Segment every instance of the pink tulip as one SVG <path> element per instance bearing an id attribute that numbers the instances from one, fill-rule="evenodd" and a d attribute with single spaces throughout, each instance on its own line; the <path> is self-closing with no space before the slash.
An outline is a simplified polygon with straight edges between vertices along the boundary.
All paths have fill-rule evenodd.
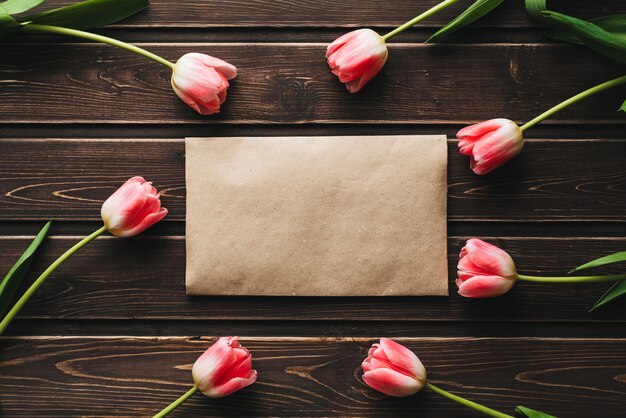
<path id="1" fill-rule="evenodd" d="M 366 384 L 376 390 L 390 396 L 401 397 L 410 396 L 426 388 L 459 404 L 478 411 L 492 417 L 503 417 L 514 418 L 500 412 L 468 400 L 442 389 L 427 381 L 426 371 L 423 365 L 415 354 L 404 346 L 386 338 L 381 338 L 379 344 L 373 344 L 369 351 L 368 356 L 362 364 L 363 372 L 363 379 Z"/>
<path id="2" fill-rule="evenodd" d="M 255 382 L 257 377 L 257 372 L 251 368 L 251 355 L 248 350 L 241 346 L 238 341 L 238 337 L 222 337 L 201 355 L 193 366 L 192 373 L 196 387 L 205 395 L 212 398 L 217 398 L 229 395 Z"/>
<path id="3" fill-rule="evenodd" d="M 426 372 L 425 368 L 416 355 L 406 347 L 387 338 L 381 338 L 379 344 L 373 344 L 368 353 L 368 357 L 362 362 L 363 376 L 364 382 L 372 388 L 389 396 L 402 397 L 413 395 L 421 390 L 426 384 Z"/>
<path id="4" fill-rule="evenodd" d="M 107 230 L 114 235 L 121 236 L 131 236 L 139 234 L 166 216 L 168 212 L 166 208 L 161 208 L 160 196 L 150 182 L 148 182 L 142 177 L 137 176 L 130 179 L 126 182 L 103 203 L 101 210 L 101 215 Z"/>
<path id="5" fill-rule="evenodd" d="M 350 93 L 355 93 L 361 90 L 369 80 L 375 76 L 382 68 L 387 60 L 388 54 L 387 48 L 384 39 L 371 29 L 360 29 L 345 34 L 337 39 L 327 47 L 326 56 L 328 64 L 332 71 L 347 88 Z"/>
<path id="6" fill-rule="evenodd" d="M 461 250 L 456 283 L 459 289 L 458 293 L 462 296 L 470 298 L 484 298 L 500 296 L 511 289 L 517 278 L 517 274 L 514 262 L 508 253 L 495 246 L 478 239 L 470 239 Z"/>
<path id="7" fill-rule="evenodd" d="M 474 173 L 480 175 L 486 174 L 502 165 L 520 153 L 523 147 L 523 138 L 522 131 L 516 123 L 507 119 L 499 118 L 501 119 L 493 119 L 466 127 L 460 130 L 457 134 L 459 141 L 458 146 L 461 154 L 471 156 L 470 166 Z"/>
<path id="8" fill-rule="evenodd" d="M 237 74 L 236 67 L 220 59 L 208 55 L 197 53 L 186 53 L 175 63 L 171 81 L 174 91 L 185 103 L 201 114 L 208 115 L 220 112 L 220 107 L 226 99 L 229 84 L 228 80 L 233 79 Z"/>

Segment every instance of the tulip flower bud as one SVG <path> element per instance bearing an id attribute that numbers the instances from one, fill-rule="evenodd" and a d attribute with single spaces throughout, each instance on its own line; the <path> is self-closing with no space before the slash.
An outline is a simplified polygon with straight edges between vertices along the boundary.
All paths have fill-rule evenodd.
<path id="1" fill-rule="evenodd" d="M 199 357 L 193 366 L 192 373 L 196 387 L 205 395 L 212 398 L 220 398 L 231 394 L 254 383 L 257 377 L 257 372 L 251 368 L 251 355 L 248 350 L 241 346 L 238 341 L 238 337 L 222 337 L 216 342 Z"/>
<path id="2" fill-rule="evenodd" d="M 363 376 L 364 382 L 372 388 L 389 396 L 402 397 L 413 395 L 421 390 L 426 384 L 426 372 L 425 368 L 416 355 L 406 347 L 387 338 L 381 338 L 379 344 L 373 344 L 368 353 L 368 357 L 362 362 Z"/>
<path id="3" fill-rule="evenodd" d="M 218 113 L 221 105 L 226 99 L 229 84 L 228 80 L 233 79 L 237 74 L 236 67 L 220 59 L 208 55 L 197 53 L 187 53 L 178 60 L 174 67 L 171 80 L 172 86 L 177 95 L 188 105 L 201 114 L 206 115 Z"/>
<path id="4" fill-rule="evenodd" d="M 459 141 L 458 146 L 461 154 L 471 156 L 470 166 L 474 173 L 480 175 L 486 174 L 507 162 L 521 152 L 523 145 L 523 137 L 521 128 L 513 121 L 501 118 L 499 119 L 493 119 L 466 127 L 460 130 L 457 134 Z"/>
<path id="5" fill-rule="evenodd" d="M 125 237 L 139 234 L 166 216 L 168 212 L 166 208 L 161 208 L 160 196 L 151 182 L 147 182 L 143 177 L 133 177 L 126 182 L 103 203 L 101 210 L 101 216 L 107 230 L 114 235 Z"/>
<path id="6" fill-rule="evenodd" d="M 508 253 L 495 246 L 478 239 L 469 239 L 460 253 L 460 259 L 457 268 L 458 279 L 455 281 L 459 289 L 458 293 L 462 296 L 470 298 L 486 298 L 499 296 L 509 291 L 513 286 L 517 278 L 516 266 Z"/>
<path id="7" fill-rule="evenodd" d="M 326 56 L 328 64 L 332 71 L 347 88 L 350 93 L 355 93 L 361 90 L 371 78 L 373 78 L 382 68 L 387 60 L 388 54 L 386 44 L 384 39 L 374 31 L 370 29 L 360 29 L 348 33 L 342 36 L 337 39 L 327 47 Z"/>

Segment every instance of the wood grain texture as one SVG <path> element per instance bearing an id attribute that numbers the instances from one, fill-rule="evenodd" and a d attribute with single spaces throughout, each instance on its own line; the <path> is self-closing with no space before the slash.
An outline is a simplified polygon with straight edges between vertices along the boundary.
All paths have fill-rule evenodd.
<path id="1" fill-rule="evenodd" d="M 128 239 L 100 238 L 65 263 L 42 287 L 7 332 L 27 337 L 0 337 L 0 417 L 149 417 L 189 388 L 191 365 L 212 339 L 119 337 L 125 335 L 244 334 L 243 344 L 252 350 L 260 379 L 254 386 L 223 400 L 211 400 L 198 394 L 171 417 L 216 416 L 382 416 L 469 417 L 477 415 L 426 391 L 409 399 L 390 399 L 365 387 L 358 367 L 372 341 L 348 336 L 500 336 L 496 338 L 402 338 L 423 360 L 434 384 L 510 414 L 518 403 L 563 417 L 621 417 L 626 406 L 626 375 L 623 302 L 590 314 L 586 310 L 610 285 L 554 286 L 520 283 L 506 297 L 490 300 L 470 300 L 459 297 L 451 280 L 449 298 L 343 298 L 187 297 L 184 292 L 184 136 L 387 134 L 454 133 L 465 124 L 493 117 L 508 117 L 522 122 L 585 88 L 622 74 L 623 68 L 582 47 L 554 44 L 525 12 L 522 1 L 507 1 L 495 12 L 439 45 L 421 45 L 425 38 L 471 2 L 464 0 L 395 39 L 386 68 L 358 95 L 349 95 L 330 72 L 323 57 L 326 44 L 353 27 L 372 27 L 383 32 L 439 2 L 390 0 L 152 0 L 149 10 L 100 31 L 105 34 L 138 43 L 174 61 L 185 52 L 205 52 L 230 61 L 240 69 L 221 114 L 202 118 L 186 107 L 170 89 L 170 70 L 121 50 L 60 37 L 19 35 L 0 45 L 0 138 L 0 200 L 0 272 L 6 272 L 47 218 L 59 220 L 34 263 L 27 281 L 99 222 L 100 203 L 122 182 L 135 174 L 154 180 L 171 212 L 166 221 L 140 237 Z M 559 275 L 570 267 L 626 247 L 626 167 L 625 115 L 615 112 L 625 93 L 620 88 L 581 102 L 530 131 L 524 154 L 490 176 L 476 177 L 469 171 L 467 158 L 458 154 L 455 141 L 449 141 L 449 276 L 454 279 L 458 251 L 468 235 L 476 233 L 510 252 L 522 273 Z M 623 5 L 611 0 L 550 0 L 550 7 L 585 19 L 623 11 Z M 70 4 L 76 0 L 48 0 L 39 10 Z M 611 337 L 600 339 L 526 338 L 522 336 Z M 78 337 L 35 337 L 61 333 Z M 276 336 L 339 336 L 301 338 Z"/>
<path id="2" fill-rule="evenodd" d="M 465 299 L 456 294 L 455 278 L 459 252 L 467 237 L 452 237 L 448 240 L 450 289 L 449 297 L 208 297 L 186 297 L 184 281 L 185 254 L 183 237 L 118 239 L 103 236 L 69 259 L 40 289 L 20 314 L 20 318 L 39 319 L 232 320 L 237 321 L 287 320 L 292 321 L 332 321 L 343 320 L 366 321 L 461 321 L 468 324 L 468 331 L 473 329 L 472 321 L 565 322 L 625 322 L 626 314 L 619 303 L 593 313 L 586 312 L 610 285 L 606 284 L 568 285 L 547 285 L 520 283 L 508 294 L 500 298 L 483 300 Z M 626 248 L 626 238 L 485 238 L 510 252 L 520 272 L 531 274 L 558 275 L 593 258 Z M 35 261 L 29 277 L 33 277 L 79 238 L 55 237 L 45 243 L 40 257 Z M 28 238 L 6 238 L 0 239 L 0 271 L 6 271 L 29 242 Z"/>
<path id="3" fill-rule="evenodd" d="M 206 52 L 224 59 L 238 66 L 239 74 L 229 89 L 229 99 L 220 114 L 209 117 L 199 115 L 182 103 L 171 90 L 169 69 L 123 50 L 107 46 L 88 44 L 15 44 L 0 44 L 3 60 L 0 66 L 0 123 L 103 123 L 152 124 L 279 123 L 284 124 L 307 123 L 467 123 L 495 117 L 505 117 L 526 120 L 580 91 L 622 74 L 623 67 L 579 46 L 529 44 L 455 45 L 394 44 L 390 46 L 390 59 L 379 75 L 361 93 L 350 95 L 329 70 L 324 57 L 325 44 L 145 44 L 141 45 L 173 61 L 190 51 Z M 626 116 L 615 111 L 623 101 L 623 89 L 614 89 L 588 99 L 561 112 L 546 123 L 606 124 L 626 122 Z"/>
<path id="4" fill-rule="evenodd" d="M 185 220 L 184 142 L 180 140 L 19 140 L 0 140 L 0 151 L 4 156 L 0 161 L 0 220 L 98 220 L 101 203 L 123 182 L 131 176 L 140 174 L 154 182 L 161 192 L 163 205 L 171 211 L 166 220 L 173 221 Z M 583 220 L 626 221 L 626 196 L 623 192 L 626 176 L 626 140 L 560 140 L 556 141 L 536 140 L 528 142 L 520 157 L 490 175 L 477 177 L 470 171 L 468 158 L 457 153 L 455 140 L 449 142 L 448 195 L 448 220 L 453 221 L 482 220 L 543 220 L 564 221 Z"/>
<path id="5" fill-rule="evenodd" d="M 172 11 L 172 3 L 168 0 L 152 0 L 149 8 L 141 13 L 116 25 L 125 28 L 169 28 L 274 27 L 316 27 L 321 28 L 365 26 L 374 27 L 379 26 L 386 27 L 399 25 L 438 3 L 438 0 L 423 0 L 419 2 L 410 2 L 399 0 L 348 0 L 339 2 L 330 0 L 248 0 L 244 2 L 233 0 L 176 0 L 176 9 Z M 475 24 L 480 27 L 487 26 L 514 27 L 538 26 L 528 16 L 523 7 L 523 2 L 515 1 L 507 1 L 485 18 Z M 604 14 L 614 13 L 618 6 L 607 0 L 595 0 L 593 6 L 587 1 L 552 0 L 550 8 L 584 17 L 600 16 Z M 421 27 L 435 27 L 443 25 L 467 7 L 470 1 L 462 1 L 457 4 L 421 23 Z M 72 0 L 49 0 L 40 9 L 44 10 L 72 3 Z"/>
<path id="6" fill-rule="evenodd" d="M 0 340 L 2 355 L 0 362 L 0 403 L 3 417 L 151 416 L 185 391 L 192 383 L 190 369 L 193 363 L 212 341 L 177 338 L 13 338 Z M 622 416 L 626 392 L 624 352 L 626 341 L 622 339 L 526 339 L 416 338 L 399 340 L 419 355 L 426 366 L 432 382 L 455 393 L 508 413 L 520 404 L 539 409 L 561 417 L 601 416 L 606 418 Z M 373 340 L 361 338 L 324 339 L 316 338 L 243 338 L 241 343 L 252 351 L 253 365 L 260 375 L 255 384 L 227 398 L 212 400 L 197 394 L 174 413 L 171 417 L 208 416 L 380 416 L 473 417 L 477 414 L 427 391 L 408 398 L 391 398 L 371 390 L 361 382 L 360 364 Z"/>

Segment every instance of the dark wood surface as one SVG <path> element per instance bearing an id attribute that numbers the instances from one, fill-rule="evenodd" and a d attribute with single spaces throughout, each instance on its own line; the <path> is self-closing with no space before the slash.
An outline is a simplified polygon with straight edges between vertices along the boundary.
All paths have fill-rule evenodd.
<path id="1" fill-rule="evenodd" d="M 451 140 L 449 146 L 448 193 L 448 216 L 450 221 L 495 220 L 536 221 L 557 220 L 562 221 L 624 220 L 626 215 L 626 197 L 624 193 L 626 169 L 626 150 L 621 139 L 576 139 L 537 139 L 526 142 L 523 158 L 517 159 L 488 177 L 475 176 L 469 169 L 468 158 L 457 153 L 456 140 Z M 23 139 L 0 140 L 0 145 L 12 151 L 0 161 L 0 186 L 6 191 L 0 198 L 0 221 L 49 219 L 66 220 L 98 220 L 101 202 L 109 196 L 121 182 L 133 175 L 141 175 L 151 179 L 161 192 L 163 205 L 170 210 L 168 221 L 184 221 L 185 212 L 184 161 L 184 139 L 163 140 L 137 139 L 108 140 L 104 139 Z M 14 175 L 17 166 L 20 174 Z M 412 132 L 421 132 L 417 127 Z"/>
<path id="2" fill-rule="evenodd" d="M 370 26 L 384 32 L 434 4 L 435 0 L 284 1 L 268 0 L 179 1 L 153 0 L 150 10 L 98 32 L 138 43 L 173 60 L 188 51 L 206 52 L 229 60 L 240 69 L 221 115 L 202 118 L 182 104 L 169 88 L 169 73 L 157 64 L 113 48 L 55 36 L 17 36 L 0 46 L 0 271 L 5 273 L 46 220 L 54 219 L 51 236 L 33 263 L 29 281 L 65 249 L 98 226 L 100 204 L 125 178 L 144 174 L 163 192 L 163 204 L 172 211 L 165 221 L 132 240 L 101 237 L 71 259 L 46 282 L 0 341 L 0 415 L 6 417 L 149 416 L 181 394 L 191 382 L 190 366 L 215 336 L 239 334 L 253 355 L 260 377 L 255 385 L 227 399 L 212 401 L 197 394 L 173 416 L 383 416 L 468 417 L 476 415 L 428 392 L 408 399 L 388 399 L 363 385 L 358 367 L 374 337 L 397 337 L 417 353 L 424 362 L 434 384 L 509 413 L 518 403 L 564 417 L 621 417 L 626 406 L 626 320 L 623 301 L 598 312 L 586 312 L 608 285 L 562 286 L 519 284 L 510 294 L 495 300 L 468 300 L 457 296 L 453 282 L 458 254 L 465 238 L 484 237 L 510 251 L 522 273 L 556 275 L 598 256 L 626 249 L 626 116 L 615 111 L 625 97 L 626 89 L 614 89 L 574 106 L 529 131 L 523 155 L 490 176 L 476 177 L 456 150 L 455 132 L 465 124 L 492 117 L 507 117 L 523 122 L 580 90 L 623 73 L 625 68 L 581 47 L 553 43 L 525 13 L 522 1 L 507 1 L 498 11 L 440 45 L 421 44 L 431 33 L 468 4 L 467 0 L 399 37 L 391 46 L 388 65 L 360 95 L 349 95 L 328 70 L 323 57 L 325 44 L 352 27 Z M 447 133 L 449 139 L 448 203 L 450 298 L 346 298 L 186 297 L 184 286 L 184 136 L 197 136 Z M 624 10 L 616 2 L 554 1 L 552 7 L 587 18 Z M 70 3 L 50 0 L 46 7 Z"/>
<path id="3" fill-rule="evenodd" d="M 345 88 L 330 72 L 323 56 L 326 43 L 250 43 L 241 45 L 230 43 L 205 43 L 187 44 L 142 43 L 141 46 L 174 61 L 188 51 L 204 52 L 221 57 L 237 66 L 240 73 L 229 90 L 229 95 L 238 99 L 228 101 L 220 114 L 211 118 L 211 123 L 407 123 L 465 123 L 479 121 L 497 114 L 519 120 L 529 120 L 540 110 L 554 105 L 580 90 L 618 76 L 622 73 L 621 66 L 584 49 L 563 45 L 473 44 L 426 45 L 419 43 L 398 43 L 390 45 L 390 60 L 378 76 L 358 95 L 345 94 Z M 30 123 L 92 123 L 173 124 L 206 123 L 206 118 L 180 106 L 180 99 L 171 94 L 170 69 L 122 50 L 99 45 L 71 45 L 50 42 L 45 44 L 2 45 L 3 59 L 11 63 L 2 82 L 4 99 L 0 104 L 0 121 Z M 619 103 L 622 97 L 617 90 L 590 98 L 584 107 L 577 106 L 564 111 L 548 123 L 621 123 L 625 121 L 613 110 L 607 113 L 606 102 Z"/>
<path id="4" fill-rule="evenodd" d="M 147 416 L 189 388 L 189 369 L 210 341 L 186 338 L 88 337 L 43 337 L 39 338 L 9 338 L 4 343 L 0 366 L 3 416 L 18 416 L 25 413 L 29 416 Z M 431 381 L 469 398 L 483 400 L 496 408 L 509 411 L 519 404 L 528 403 L 561 416 L 587 416 L 622 417 L 624 399 L 623 339 L 454 338 L 423 338 L 400 339 L 426 363 Z M 390 398 L 368 389 L 360 378 L 360 362 L 372 340 L 365 338 L 262 338 L 241 339 L 255 354 L 255 367 L 263 378 L 245 391 L 217 401 L 196 395 L 171 417 L 275 415 L 281 413 L 292 416 L 437 416 L 471 417 L 477 415 L 429 393 L 403 399 Z M 5 395 L 7 391 L 16 394 L 10 398 Z"/>

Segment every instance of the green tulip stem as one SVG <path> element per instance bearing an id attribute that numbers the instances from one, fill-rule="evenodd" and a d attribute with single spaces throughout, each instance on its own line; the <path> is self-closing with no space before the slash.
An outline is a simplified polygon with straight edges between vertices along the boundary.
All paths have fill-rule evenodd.
<path id="1" fill-rule="evenodd" d="M 570 105 L 590 96 L 602 91 L 616 86 L 626 82 L 626 75 L 619 77 L 600 84 L 581 92 L 551 108 L 541 114 L 523 125 L 519 128 L 523 131 L 531 127 L 545 119 L 555 114 Z"/>
<path id="2" fill-rule="evenodd" d="M 73 29 L 54 26 L 27 23 L 22 26 L 21 31 L 28 32 L 43 32 L 52 33 L 76 37 L 107 44 L 127 50 L 153 60 L 168 67 L 173 70 L 175 64 L 151 52 L 131 44 L 108 37 L 87 32 Z"/>
<path id="3" fill-rule="evenodd" d="M 106 227 L 103 226 L 77 243 L 63 254 L 42 273 L 26 291 L 2 320 L 0 324 L 0 335 L 2 335 L 6 328 L 12 320 L 20 311 L 28 300 L 38 289 L 45 280 L 49 276 L 62 264 L 71 256 L 88 243 L 93 240 L 106 231 Z"/>
<path id="4" fill-rule="evenodd" d="M 551 277 L 532 276 L 519 274 L 518 273 L 517 278 L 524 281 L 544 283 L 578 283 L 601 282 L 605 282 L 625 280 L 626 278 L 626 274 L 619 274 L 596 276 L 573 276 Z"/>
<path id="5" fill-rule="evenodd" d="M 426 387 L 430 390 L 449 399 L 462 405 L 475 410 L 489 416 L 497 418 L 515 418 L 511 416 L 492 409 L 453 394 L 442 389 L 434 385 L 427 381 Z"/>
<path id="6" fill-rule="evenodd" d="M 198 389 L 195 385 L 193 387 L 161 411 L 152 417 L 155 418 L 160 418 L 164 417 L 168 415 L 189 398 L 194 394 L 195 394 Z"/>
<path id="7" fill-rule="evenodd" d="M 413 26 L 419 22 L 433 15 L 451 5 L 457 2 L 459 0 L 445 0 L 428 10 L 402 25 L 381 37 L 386 41 L 387 41 L 394 36 L 404 31 Z"/>

